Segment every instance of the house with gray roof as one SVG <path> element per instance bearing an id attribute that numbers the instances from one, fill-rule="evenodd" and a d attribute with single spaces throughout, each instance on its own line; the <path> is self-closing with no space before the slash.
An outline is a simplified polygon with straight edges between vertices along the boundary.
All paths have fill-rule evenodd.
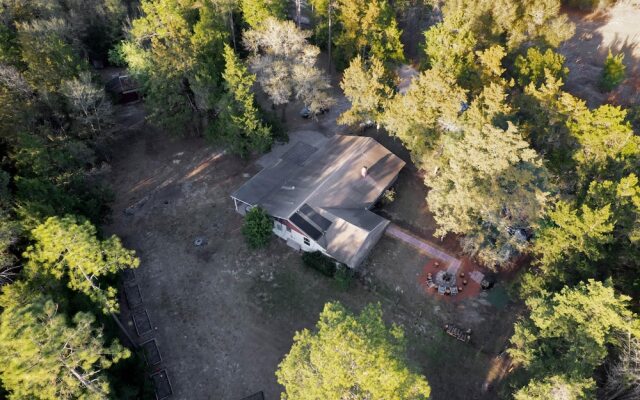
<path id="1" fill-rule="evenodd" d="M 352 268 L 358 267 L 384 232 L 389 221 L 369 210 L 395 181 L 405 162 L 370 137 L 336 135 L 318 147 L 302 142 L 296 142 L 271 165 L 267 166 L 249 180 L 231 195 L 237 212 L 243 215 L 252 207 L 261 206 L 274 220 L 273 232 L 284 240 L 294 249 L 306 251 L 320 251 Z"/>

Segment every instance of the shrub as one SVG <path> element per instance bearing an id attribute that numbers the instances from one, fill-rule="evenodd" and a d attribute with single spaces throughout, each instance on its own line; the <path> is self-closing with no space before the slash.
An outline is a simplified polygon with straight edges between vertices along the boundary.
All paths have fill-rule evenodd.
<path id="1" fill-rule="evenodd" d="M 391 188 L 385 191 L 382 196 L 382 202 L 385 204 L 390 204 L 394 202 L 396 197 L 396 193 L 395 189 Z"/>
<path id="2" fill-rule="evenodd" d="M 526 55 L 518 55 L 515 60 L 514 64 L 517 81 L 520 86 L 524 87 L 533 82 L 536 86 L 540 86 L 544 82 L 547 75 L 564 80 L 568 73 L 568 68 L 564 66 L 565 61 L 565 57 L 551 49 L 547 49 L 544 53 L 536 47 L 532 47 L 527 50 Z"/>
<path id="3" fill-rule="evenodd" d="M 333 277 L 336 272 L 336 262 L 319 251 L 313 252 L 307 252 L 303 253 L 302 258 L 304 264 L 318 271 L 324 275 L 329 277 Z"/>
<path id="4" fill-rule="evenodd" d="M 343 264 L 338 264 L 334 277 L 337 285 L 340 289 L 344 291 L 348 290 L 351 285 L 354 275 L 354 271 Z"/>
<path id="5" fill-rule="evenodd" d="M 267 245 L 271 237 L 273 225 L 271 219 L 265 211 L 259 207 L 255 207 L 246 213 L 244 224 L 242 228 L 242 232 L 248 244 L 252 248 L 259 248 Z"/>
<path id="6" fill-rule="evenodd" d="M 623 52 L 614 56 L 609 49 L 609 52 L 605 62 L 603 71 L 600 82 L 602 89 L 608 92 L 612 90 L 620 84 L 625 79 L 625 70 L 626 68 L 623 62 L 624 56 Z"/>

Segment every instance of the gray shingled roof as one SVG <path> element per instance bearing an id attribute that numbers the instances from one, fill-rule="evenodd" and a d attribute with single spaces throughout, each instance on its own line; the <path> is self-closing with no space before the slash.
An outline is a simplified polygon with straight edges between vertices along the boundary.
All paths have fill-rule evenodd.
<path id="1" fill-rule="evenodd" d="M 368 210 L 392 182 L 406 163 L 373 139 L 366 137 L 335 135 L 319 149 L 300 141 L 294 145 L 273 165 L 266 167 L 233 193 L 232 197 L 252 205 L 260 205 L 272 216 L 287 219 L 297 219 L 303 226 L 298 226 L 311 237 L 322 235 L 318 242 L 337 259 L 348 264 L 361 258 L 360 251 L 370 233 L 386 225 L 388 221 Z M 367 175 L 364 179 L 360 173 L 363 166 L 368 167 Z"/>
<path id="2" fill-rule="evenodd" d="M 341 208 L 368 208 L 377 200 L 381 193 L 395 178 L 405 164 L 402 160 L 371 138 L 366 137 L 335 135 L 322 149 L 317 149 L 305 143 L 298 142 L 273 165 L 262 170 L 231 195 L 236 198 L 251 205 L 258 204 L 274 216 L 287 219 L 305 203 L 315 206 Z M 368 168 L 367 178 L 362 178 L 360 174 L 363 166 Z"/>

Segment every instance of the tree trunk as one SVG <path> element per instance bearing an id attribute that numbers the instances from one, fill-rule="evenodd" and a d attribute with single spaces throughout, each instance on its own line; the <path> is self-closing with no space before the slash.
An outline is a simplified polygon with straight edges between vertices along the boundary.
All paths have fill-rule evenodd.
<path id="1" fill-rule="evenodd" d="M 332 21 L 331 17 L 332 11 L 332 0 L 329 0 L 328 3 L 328 69 L 330 76 L 332 73 L 332 57 L 331 53 L 332 37 Z"/>
<path id="2" fill-rule="evenodd" d="M 235 34 L 234 21 L 233 17 L 233 13 L 230 9 L 229 14 L 229 19 L 231 34 L 233 45 L 234 51 L 238 52 L 237 51 L 237 48 Z"/>

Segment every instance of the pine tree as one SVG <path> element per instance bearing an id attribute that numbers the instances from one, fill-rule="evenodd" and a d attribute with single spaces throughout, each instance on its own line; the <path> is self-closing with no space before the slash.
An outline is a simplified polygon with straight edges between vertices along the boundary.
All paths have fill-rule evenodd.
<path id="1" fill-rule="evenodd" d="M 349 67 L 344 71 L 342 81 L 340 85 L 351 104 L 350 108 L 338 117 L 339 124 L 355 124 L 369 121 L 379 123 L 383 113 L 385 104 L 392 94 L 392 90 L 387 83 L 388 78 L 384 67 L 381 61 L 374 56 L 368 62 L 364 62 L 362 58 L 358 55 L 351 62 Z"/>
<path id="2" fill-rule="evenodd" d="M 104 371 L 119 360 L 129 357 L 130 353 L 116 341 L 107 347 L 102 332 L 94 326 L 95 322 L 94 316 L 88 313 L 80 312 L 75 315 L 71 322 L 59 311 L 59 305 L 50 299 L 30 289 L 23 283 L 17 283 L 4 287 L 0 301 L 3 311 L 0 315 L 0 372 L 4 387 L 11 392 L 11 398 L 20 399 L 30 398 L 47 400 L 72 399 L 108 399 L 110 392 L 110 387 Z"/>
<path id="3" fill-rule="evenodd" d="M 527 319 L 516 323 L 515 332 L 511 340 L 512 347 L 509 352 L 515 362 L 524 366 L 534 378 L 540 379 L 548 376 L 565 375 L 577 380 L 590 379 L 596 368 L 606 359 L 608 352 L 608 346 L 617 344 L 617 332 L 628 332 L 637 337 L 640 333 L 637 316 L 629 310 L 629 296 L 617 295 L 611 286 L 594 280 L 590 280 L 586 283 L 582 282 L 573 288 L 565 287 L 558 293 L 553 294 L 544 292 L 540 295 L 527 299 L 526 303 L 531 313 Z"/>
<path id="4" fill-rule="evenodd" d="M 259 29 L 266 20 L 271 17 L 281 20 L 285 19 L 287 15 L 287 0 L 241 0 L 241 9 L 244 20 L 252 29 Z"/>
<path id="5" fill-rule="evenodd" d="M 362 1 L 358 0 L 336 0 L 335 8 L 337 12 L 338 31 L 335 37 L 336 53 L 339 62 L 344 66 L 358 54 L 365 59 L 374 56 L 385 63 L 404 61 L 403 46 L 400 39 L 401 32 L 397 25 L 393 9 L 385 0 Z"/>
<path id="6" fill-rule="evenodd" d="M 293 346 L 279 366 L 277 373 L 278 382 L 286 388 L 281 398 L 289 400 L 318 399 L 385 399 L 389 400 L 412 399 L 416 400 L 429 398 L 430 388 L 424 377 L 412 371 L 406 360 L 406 345 L 403 330 L 397 326 L 387 328 L 383 320 L 380 306 L 369 305 L 358 315 L 351 314 L 338 302 L 326 304 L 320 316 L 315 333 L 305 329 L 295 334 Z"/>
<path id="7" fill-rule="evenodd" d="M 244 156 L 253 151 L 263 152 L 270 148 L 272 141 L 271 129 L 263 123 L 251 89 L 255 79 L 255 75 L 250 74 L 245 66 L 230 46 L 225 45 L 224 55 L 225 61 L 225 69 L 223 76 L 226 93 L 221 101 L 220 112 L 215 124 L 208 131 L 212 137 L 221 139 L 229 146 L 232 151 Z"/>
<path id="8" fill-rule="evenodd" d="M 98 279 L 118 272 L 126 268 L 135 268 L 139 265 L 139 261 L 135 256 L 134 251 L 125 249 L 118 238 L 114 236 L 104 240 L 98 239 L 96 228 L 88 221 L 82 222 L 71 216 L 49 218 L 31 232 L 34 242 L 23 255 L 27 262 L 25 267 L 29 275 L 34 276 L 42 274 L 51 276 L 66 283 L 70 289 L 84 293 L 95 302 L 106 313 L 118 312 L 117 292 L 116 287 L 100 285 Z"/>

